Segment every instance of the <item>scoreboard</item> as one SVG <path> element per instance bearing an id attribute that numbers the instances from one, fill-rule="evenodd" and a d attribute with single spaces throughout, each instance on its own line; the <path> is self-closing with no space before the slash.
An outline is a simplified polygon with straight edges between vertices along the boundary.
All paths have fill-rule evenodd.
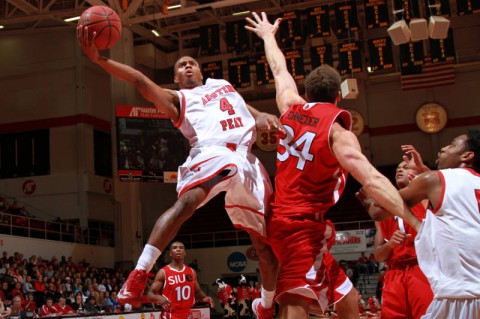
<path id="1" fill-rule="evenodd" d="M 204 63 L 202 63 L 202 71 L 205 79 L 207 78 L 220 79 L 224 79 L 223 75 L 222 62 L 220 59 L 220 61 L 216 61 Z"/>
<path id="2" fill-rule="evenodd" d="M 248 58 L 240 57 L 241 58 L 228 59 L 228 68 L 229 82 L 236 88 L 243 88 L 251 86 L 250 71 L 250 67 L 249 63 Z"/>

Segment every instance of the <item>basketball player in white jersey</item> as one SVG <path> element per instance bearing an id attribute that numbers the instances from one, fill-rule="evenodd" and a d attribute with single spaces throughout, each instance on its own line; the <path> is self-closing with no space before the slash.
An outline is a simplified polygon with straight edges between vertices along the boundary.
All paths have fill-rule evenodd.
<path id="1" fill-rule="evenodd" d="M 131 67 L 101 56 L 94 43 L 95 34 L 89 38 L 87 27 L 78 26 L 78 35 L 82 49 L 89 58 L 110 74 L 135 86 L 145 99 L 153 103 L 157 109 L 166 114 L 189 141 L 191 149 L 188 159 L 180 168 L 177 189 L 179 195 L 176 203 L 159 217 L 139 259 L 136 268 L 130 275 L 118 294 L 120 302 L 139 306 L 148 275 L 161 252 L 177 233 L 182 224 L 199 208 L 220 192 L 226 191 L 225 207 L 233 224 L 237 227 L 248 231 L 258 256 L 263 285 L 262 297 L 271 309 L 274 294 L 278 263 L 270 248 L 266 243 L 266 230 L 264 216 L 267 210 L 267 205 L 272 189 L 269 178 L 261 163 L 250 151 L 256 137 L 256 129 L 281 129 L 281 125 L 275 116 L 259 112 L 247 105 L 231 84 L 224 80 L 208 79 L 203 86 L 203 78 L 198 62 L 190 56 L 181 57 L 175 64 L 174 82 L 178 84 L 180 91 L 164 89 L 156 84 L 145 75 Z"/>
<path id="2" fill-rule="evenodd" d="M 428 199 L 432 207 L 432 212 L 427 212 L 426 219 L 422 221 L 415 217 L 407 208 L 401 217 L 418 231 L 415 241 L 415 245 L 419 265 L 429 281 L 434 295 L 434 299 L 422 319 L 463 319 L 480 318 L 480 250 L 477 245 L 480 241 L 480 130 L 469 130 L 467 134 L 461 135 L 454 139 L 451 144 L 442 148 L 437 161 L 438 171 L 432 171 L 424 173 L 416 178 L 405 188 L 399 192 L 407 204 L 411 207 L 424 199 Z"/>

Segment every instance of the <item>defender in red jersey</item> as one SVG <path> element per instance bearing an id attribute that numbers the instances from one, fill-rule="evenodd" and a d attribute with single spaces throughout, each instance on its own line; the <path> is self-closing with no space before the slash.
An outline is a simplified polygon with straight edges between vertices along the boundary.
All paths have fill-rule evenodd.
<path id="1" fill-rule="evenodd" d="M 415 229 L 398 217 L 391 217 L 376 223 L 377 231 L 375 239 L 375 259 L 380 262 L 386 262 L 388 269 L 385 275 L 382 296 L 382 318 L 417 319 L 424 315 L 433 298 L 433 294 L 427 279 L 419 267 L 414 242 L 417 233 Z M 403 161 L 398 165 L 395 177 L 398 189 L 402 189 L 409 185 L 410 180 L 420 173 L 413 167 L 415 162 Z M 419 203 L 411 209 L 415 216 L 422 221 L 425 217 L 428 201 Z M 371 208 L 370 213 L 375 214 Z"/>
<path id="2" fill-rule="evenodd" d="M 195 271 L 191 268 L 184 264 L 185 250 L 183 243 L 176 241 L 171 244 L 170 249 L 170 255 L 172 259 L 171 263 L 164 267 L 157 273 L 154 281 L 148 293 L 148 298 L 151 302 L 161 306 L 163 310 L 161 317 L 163 319 L 188 319 L 191 314 L 191 307 L 198 301 L 208 302 L 213 308 L 213 299 L 207 296 L 201 289 L 197 279 Z"/>
<path id="3" fill-rule="evenodd" d="M 277 19 L 273 25 L 269 23 L 266 14 L 262 12 L 262 18 L 253 12 L 254 19 L 247 18 L 249 25 L 245 28 L 256 33 L 264 42 L 266 56 L 275 80 L 277 105 L 281 114 L 281 121 L 286 131 L 286 137 L 281 140 L 277 152 L 277 171 L 275 179 L 275 193 L 272 203 L 272 215 L 267 224 L 268 238 L 281 267 L 276 292 L 276 299 L 280 305 L 279 318 L 308 318 L 310 312 L 319 308 L 324 312 L 328 305 L 328 288 L 324 287 L 328 275 L 323 257 L 328 250 L 327 243 L 334 233 L 333 228 L 325 222 L 324 215 L 330 207 L 338 201 L 344 189 L 348 171 L 368 190 L 370 195 L 390 209 L 401 212 L 403 208 L 403 203 L 397 191 L 390 182 L 373 167 L 362 153 L 357 139 L 351 131 L 351 115 L 336 105 L 340 98 L 341 77 L 336 70 L 328 66 L 322 66 L 312 71 L 305 81 L 306 101 L 300 96 L 294 79 L 288 71 L 285 58 L 276 41 L 275 34 L 278 29 L 281 19 Z M 337 310 L 342 318 L 359 318 L 357 303 L 358 299 L 356 290 L 351 286 L 337 305 Z"/>

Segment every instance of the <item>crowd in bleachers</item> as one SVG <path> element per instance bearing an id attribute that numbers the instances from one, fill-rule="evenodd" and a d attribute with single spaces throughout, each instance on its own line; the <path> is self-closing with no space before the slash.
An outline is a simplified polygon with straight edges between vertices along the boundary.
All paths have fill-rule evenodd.
<path id="1" fill-rule="evenodd" d="M 42 316 L 63 315 L 76 313 L 87 314 L 102 312 L 112 312 L 121 311 L 116 295 L 124 280 L 124 275 L 119 271 L 91 266 L 84 260 L 76 264 L 72 261 L 72 257 L 61 256 L 60 260 L 55 257 L 45 261 L 42 257 L 30 256 L 27 261 L 21 253 L 15 252 L 12 257 L 5 250 L 0 260 L 0 316 L 19 315 L 22 311 L 31 310 L 35 316 Z"/>

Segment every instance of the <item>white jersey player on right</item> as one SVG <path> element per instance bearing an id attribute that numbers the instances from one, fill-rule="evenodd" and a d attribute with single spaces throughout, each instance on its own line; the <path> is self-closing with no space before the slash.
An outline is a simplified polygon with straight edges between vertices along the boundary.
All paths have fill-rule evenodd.
<path id="1" fill-rule="evenodd" d="M 405 188 L 399 192 L 407 204 L 411 207 L 423 199 L 429 199 L 433 208 L 432 212 L 428 212 L 425 220 L 419 221 L 406 207 L 403 218 L 418 231 L 415 241 L 415 246 L 420 267 L 428 279 L 434 294 L 434 299 L 422 319 L 467 319 L 480 318 L 480 250 L 477 245 L 480 241 L 480 130 L 469 130 L 469 132 L 454 139 L 451 144 L 442 148 L 437 161 L 438 171 L 426 172 L 415 179 Z"/>

